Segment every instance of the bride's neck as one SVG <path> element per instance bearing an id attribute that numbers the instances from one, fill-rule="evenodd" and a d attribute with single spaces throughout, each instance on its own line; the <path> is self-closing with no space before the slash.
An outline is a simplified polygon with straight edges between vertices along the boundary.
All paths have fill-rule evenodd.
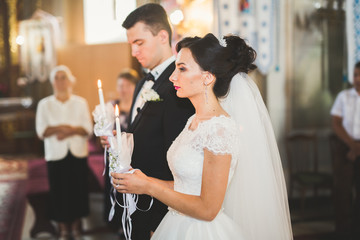
<path id="1" fill-rule="evenodd" d="M 214 99 L 208 99 L 208 101 L 206 102 L 200 103 L 196 105 L 194 105 L 195 109 L 195 117 L 199 120 L 206 120 L 224 113 L 219 103 L 216 98 Z"/>
<path id="2" fill-rule="evenodd" d="M 207 96 L 203 93 L 198 94 L 190 98 L 189 99 L 194 107 L 195 109 L 195 118 L 200 121 L 209 119 L 215 116 L 223 115 L 227 115 L 225 111 L 222 108 L 218 100 L 218 99 L 212 91 L 208 91 L 208 95 Z"/>

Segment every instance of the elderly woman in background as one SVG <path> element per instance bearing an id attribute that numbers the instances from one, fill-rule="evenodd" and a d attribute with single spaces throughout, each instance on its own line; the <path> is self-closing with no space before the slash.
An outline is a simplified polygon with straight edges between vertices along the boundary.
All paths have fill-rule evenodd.
<path id="1" fill-rule="evenodd" d="M 38 137 L 44 140 L 45 150 L 45 158 L 47 162 L 48 176 L 50 189 L 49 212 L 50 219 L 56 221 L 58 225 L 60 233 L 60 239 L 69 239 L 72 234 L 73 239 L 81 239 L 81 218 L 89 214 L 89 204 L 87 182 L 88 167 L 87 163 L 88 149 L 88 138 L 91 134 L 93 128 L 87 101 L 83 98 L 72 94 L 72 86 L 75 81 L 75 78 L 68 67 L 62 65 L 54 68 L 50 74 L 50 80 L 53 88 L 54 94 L 43 99 L 38 104 L 36 116 L 36 129 Z"/>

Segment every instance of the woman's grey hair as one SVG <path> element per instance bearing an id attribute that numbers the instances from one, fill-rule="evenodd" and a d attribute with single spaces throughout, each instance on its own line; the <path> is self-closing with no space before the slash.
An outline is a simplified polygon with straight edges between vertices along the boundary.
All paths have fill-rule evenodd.
<path id="1" fill-rule="evenodd" d="M 76 79 L 72 74 L 70 70 L 67 66 L 63 65 L 60 65 L 53 68 L 50 74 L 50 82 L 53 84 L 55 80 L 55 76 L 57 72 L 62 71 L 64 72 L 70 82 L 75 83 Z"/>

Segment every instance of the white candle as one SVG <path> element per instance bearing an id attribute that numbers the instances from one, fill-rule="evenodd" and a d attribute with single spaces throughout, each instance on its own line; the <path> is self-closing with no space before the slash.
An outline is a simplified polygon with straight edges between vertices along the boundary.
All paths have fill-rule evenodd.
<path id="1" fill-rule="evenodd" d="M 119 110 L 118 105 L 115 106 L 116 126 L 116 134 L 117 140 L 118 152 L 120 155 L 122 145 L 121 138 L 121 129 L 119 115 Z"/>
<path id="2" fill-rule="evenodd" d="M 101 109 L 103 113 L 104 117 L 106 114 L 105 109 L 105 105 L 103 93 L 102 88 L 102 84 L 100 79 L 98 79 L 98 90 L 99 98 Z"/>

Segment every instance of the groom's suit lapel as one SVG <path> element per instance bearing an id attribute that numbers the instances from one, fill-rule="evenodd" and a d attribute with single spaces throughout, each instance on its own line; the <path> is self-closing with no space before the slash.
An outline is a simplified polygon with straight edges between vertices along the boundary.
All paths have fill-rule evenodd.
<path id="1" fill-rule="evenodd" d="M 155 91 L 161 96 L 163 92 L 162 91 L 164 85 L 165 87 L 168 80 L 169 82 L 169 77 L 174 70 L 175 66 L 174 62 L 172 62 L 163 72 L 155 82 L 152 88 Z M 133 121 L 130 126 L 131 131 L 134 131 L 138 123 L 149 104 L 149 102 L 146 102 L 142 108 L 138 113 Z M 144 83 L 145 83 L 145 79 L 140 80 L 142 81 L 135 90 L 134 99 L 135 100 L 137 95 L 138 95 L 141 90 Z M 132 110 L 134 106 L 133 106 L 132 105 L 131 111 L 132 113 Z M 134 105 L 134 101 L 133 100 L 133 105 Z"/>
<path id="2" fill-rule="evenodd" d="M 132 131 L 133 127 L 132 129 L 132 116 L 135 104 L 137 97 L 137 96 L 141 90 L 146 80 L 145 77 L 140 80 L 140 81 L 136 86 L 134 92 L 132 103 L 130 110 L 130 115 L 128 123 L 129 128 L 128 131 Z"/>

